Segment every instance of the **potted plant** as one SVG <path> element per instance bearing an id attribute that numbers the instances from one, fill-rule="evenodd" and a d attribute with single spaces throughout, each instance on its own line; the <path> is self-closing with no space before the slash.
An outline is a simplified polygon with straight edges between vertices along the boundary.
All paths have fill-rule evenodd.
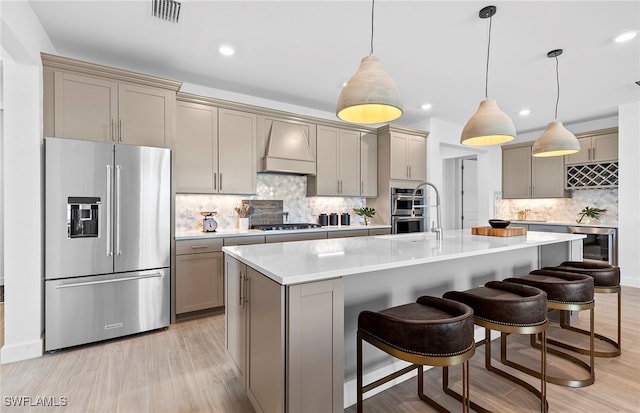
<path id="1" fill-rule="evenodd" d="M 586 217 L 591 218 L 589 219 L 595 220 L 599 219 L 600 215 L 604 213 L 608 210 L 599 208 L 586 206 L 577 214 L 579 218 L 575 221 L 578 223 L 582 223 L 583 219 Z"/>
<path id="2" fill-rule="evenodd" d="M 358 215 L 364 218 L 364 225 L 368 225 L 368 221 L 367 220 L 368 218 L 372 218 L 375 214 L 375 208 L 363 207 L 361 208 L 354 208 L 353 211 Z"/>

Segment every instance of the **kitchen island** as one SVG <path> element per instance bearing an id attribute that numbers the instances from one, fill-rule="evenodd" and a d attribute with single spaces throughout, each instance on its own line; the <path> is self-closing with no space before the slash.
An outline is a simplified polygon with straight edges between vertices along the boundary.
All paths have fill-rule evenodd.
<path id="1" fill-rule="evenodd" d="M 436 240 L 433 233 L 420 233 L 228 247 L 224 247 L 225 261 L 226 345 L 249 398 L 258 412 L 340 411 L 355 402 L 355 337 L 358 313 L 363 310 L 377 310 L 414 301 L 421 295 L 441 296 L 447 290 L 465 290 L 489 281 L 527 273 L 533 269 L 567 260 L 582 260 L 582 235 L 532 232 L 518 237 L 494 237 L 471 235 L 469 230 L 446 231 L 442 240 Z M 365 383 L 399 366 L 392 359 L 365 346 Z"/>

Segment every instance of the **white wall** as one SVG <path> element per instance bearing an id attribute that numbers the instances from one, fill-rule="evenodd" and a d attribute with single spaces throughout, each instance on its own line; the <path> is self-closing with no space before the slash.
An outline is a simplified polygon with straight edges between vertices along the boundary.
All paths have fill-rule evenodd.
<path id="1" fill-rule="evenodd" d="M 42 72 L 40 60 L 40 51 L 56 53 L 30 6 L 27 2 L 1 2 L 3 69 L 3 89 L 4 121 L 2 137 L 2 154 L 4 211 L 2 215 L 4 239 L 12 241 L 4 243 L 5 309 L 5 335 L 0 357 L 2 363 L 40 356 L 43 350 L 42 342 L 43 320 L 43 214 L 42 191 Z"/>
<path id="2" fill-rule="evenodd" d="M 640 244 L 640 215 L 637 210 L 640 203 L 640 193 L 639 189 L 640 181 L 640 101 L 619 106 L 619 203 L 618 207 L 619 221 L 619 248 L 618 255 L 622 278 L 621 284 L 640 287 L 640 255 L 638 251 Z"/>
<path id="3" fill-rule="evenodd" d="M 485 222 L 494 216 L 494 194 L 501 191 L 501 150 L 499 146 L 483 147 L 470 147 L 462 145 L 459 142 L 463 126 L 431 117 L 429 121 L 411 125 L 415 128 L 429 131 L 427 143 L 427 172 L 428 180 L 436 185 L 443 194 L 442 199 L 452 199 L 450 192 L 455 188 L 450 188 L 451 185 L 445 185 L 446 180 L 442 171 L 447 170 L 444 163 L 446 159 L 465 157 L 476 155 L 478 163 L 478 222 Z M 455 206 L 442 205 L 442 219 L 444 223 L 453 222 L 450 215 L 455 213 Z"/>

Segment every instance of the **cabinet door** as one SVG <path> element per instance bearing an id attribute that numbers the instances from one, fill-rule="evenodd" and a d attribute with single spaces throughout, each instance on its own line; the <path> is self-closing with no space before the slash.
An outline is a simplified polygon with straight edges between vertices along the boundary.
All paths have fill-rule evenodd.
<path id="1" fill-rule="evenodd" d="M 60 72 L 56 72 L 54 76 L 54 129 L 55 137 L 106 142 L 107 141 L 115 141 L 117 129 L 118 91 L 117 83 L 106 80 Z"/>
<path id="2" fill-rule="evenodd" d="M 502 158 L 502 176 L 503 198 L 530 198 L 531 172 L 531 146 L 514 148 L 503 149 Z"/>
<path id="3" fill-rule="evenodd" d="M 226 348 L 235 366 L 235 369 L 239 376 L 239 382 L 243 388 L 246 388 L 245 380 L 246 376 L 247 354 L 246 346 L 247 340 L 247 311 L 246 288 L 245 278 L 247 270 L 246 266 L 230 256 L 225 256 L 225 304 Z"/>
<path id="4" fill-rule="evenodd" d="M 219 109 L 218 138 L 218 189 L 220 193 L 229 194 L 251 194 L 256 192 L 256 115 L 243 112 L 225 109 Z"/>
<path id="5" fill-rule="evenodd" d="M 377 197 L 377 135 L 374 133 L 366 133 L 361 136 L 360 145 L 360 168 L 361 182 L 360 195 L 366 197 Z"/>
<path id="6" fill-rule="evenodd" d="M 614 161 L 618 159 L 618 134 L 616 133 L 594 136 L 593 135 L 592 142 L 591 157 L 595 162 Z"/>
<path id="7" fill-rule="evenodd" d="M 247 268 L 249 300 L 248 312 L 248 356 L 247 393 L 251 395 L 264 412 L 285 412 L 285 352 L 284 287 L 278 284 L 251 268 Z"/>
<path id="8" fill-rule="evenodd" d="M 330 127 L 317 126 L 317 158 L 316 191 L 317 195 L 333 195 L 337 196 L 339 194 L 338 159 L 337 152 L 340 138 L 339 133 L 339 129 Z"/>
<path id="9" fill-rule="evenodd" d="M 407 138 L 407 159 L 409 175 L 409 179 L 419 181 L 424 181 L 426 177 L 426 170 L 425 166 L 426 164 L 425 141 L 424 137 L 408 135 Z"/>
<path id="10" fill-rule="evenodd" d="M 217 181 L 214 177 L 218 170 L 218 109 L 214 107 L 186 102 L 177 102 L 176 135 L 173 160 L 176 188 L 176 192 L 189 193 L 217 193 Z"/>
<path id="11" fill-rule="evenodd" d="M 339 194 L 342 196 L 360 196 L 360 132 L 345 130 L 339 130 L 339 141 L 337 154 L 339 161 Z"/>
<path id="12" fill-rule="evenodd" d="M 407 136 L 399 133 L 390 133 L 390 179 L 409 179 L 408 170 L 407 147 Z"/>
<path id="13" fill-rule="evenodd" d="M 591 137 L 585 137 L 583 138 L 579 138 L 578 141 L 581 149 L 577 153 L 565 156 L 565 164 L 573 164 L 586 163 L 591 160 Z"/>
<path id="14" fill-rule="evenodd" d="M 162 89 L 128 84 L 119 84 L 118 110 L 119 116 L 118 126 L 119 130 L 119 141 L 128 144 L 147 146 L 171 147 L 173 134 L 173 126 L 175 107 L 175 92 Z"/>
<path id="15" fill-rule="evenodd" d="M 565 197 L 565 170 L 563 157 L 559 156 L 557 157 L 535 157 L 531 159 L 532 163 L 532 173 L 531 198 L 542 198 Z"/>
<path id="16" fill-rule="evenodd" d="M 223 253 L 209 253 L 180 255 L 176 256 L 176 314 L 212 308 L 224 305 L 223 292 Z"/>

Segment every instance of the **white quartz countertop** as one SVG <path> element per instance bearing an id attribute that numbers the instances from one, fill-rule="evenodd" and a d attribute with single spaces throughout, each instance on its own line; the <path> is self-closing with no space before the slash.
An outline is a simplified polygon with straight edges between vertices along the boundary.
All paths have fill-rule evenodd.
<path id="1" fill-rule="evenodd" d="M 415 233 L 293 242 L 222 247 L 224 252 L 248 265 L 282 285 L 289 285 L 322 280 L 380 270 L 495 253 L 518 249 L 582 239 L 585 235 L 541 232 L 528 232 L 526 236 L 508 237 L 499 237 L 471 235 L 470 229 L 445 231 L 443 240 L 437 241 L 433 233 Z"/>
<path id="2" fill-rule="evenodd" d="M 286 234 L 297 233 L 328 232 L 339 231 L 362 230 L 391 229 L 391 225 L 380 225 L 370 224 L 368 225 L 354 225 L 344 226 L 340 225 L 336 226 L 325 226 L 317 228 L 288 230 L 275 230 L 265 231 L 252 229 L 246 230 L 235 229 L 229 230 L 218 230 L 214 232 L 204 232 L 200 231 L 188 232 L 176 232 L 175 236 L 175 240 L 202 239 L 238 236 L 248 236 L 263 235 Z"/>

